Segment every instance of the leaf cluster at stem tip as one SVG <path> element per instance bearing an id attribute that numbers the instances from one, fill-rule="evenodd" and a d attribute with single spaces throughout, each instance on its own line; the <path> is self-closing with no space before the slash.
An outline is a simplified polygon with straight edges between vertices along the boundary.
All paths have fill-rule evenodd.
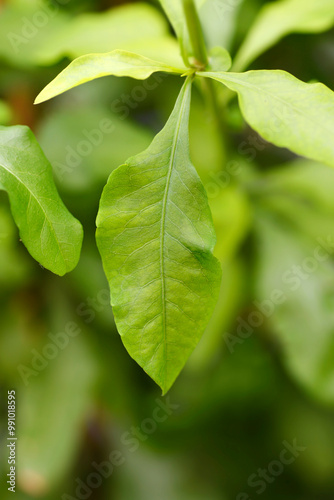
<path id="1" fill-rule="evenodd" d="M 110 288 L 115 320 L 124 344 L 129 353 L 160 386 L 164 394 L 169 390 L 200 339 L 214 310 L 220 289 L 221 267 L 213 253 L 216 241 L 215 230 L 205 189 L 189 157 L 189 120 L 192 82 L 195 76 L 206 79 L 209 91 L 214 92 L 212 79 L 237 94 L 241 112 L 246 122 L 262 137 L 277 146 L 288 148 L 295 153 L 334 167 L 334 93 L 322 83 L 306 84 L 285 71 L 266 71 L 230 72 L 231 58 L 222 46 L 207 51 L 197 9 L 193 0 L 160 0 L 179 41 L 181 53 L 167 58 L 156 54 L 139 54 L 126 50 L 87 54 L 74 60 L 37 96 L 36 103 L 41 103 L 86 82 L 109 75 L 145 80 L 157 71 L 187 77 L 169 119 L 147 150 L 131 158 L 112 172 L 102 195 L 97 220 L 97 242 Z M 82 238 L 80 224 L 67 213 L 54 189 L 46 161 L 31 136 L 29 156 L 37 158 L 49 187 L 47 204 L 42 183 L 33 187 L 31 176 L 23 175 L 6 158 L 0 159 L 0 181 L 9 192 L 14 214 L 30 252 L 47 266 L 49 256 L 56 260 L 56 266 L 48 267 L 61 274 L 72 269 L 77 260 Z M 22 214 L 15 195 L 19 188 L 22 192 L 28 213 Z M 253 51 L 239 59 L 237 67 L 260 51 L 254 38 Z M 6 135 L 19 141 L 23 131 L 4 132 L 3 137 L 8 143 Z M 35 219 L 33 231 L 28 230 L 28 221 Z M 27 164 L 27 158 L 22 155 L 22 163 Z M 62 218 L 56 221 L 56 210 Z M 266 31 L 267 45 L 271 36 Z"/>

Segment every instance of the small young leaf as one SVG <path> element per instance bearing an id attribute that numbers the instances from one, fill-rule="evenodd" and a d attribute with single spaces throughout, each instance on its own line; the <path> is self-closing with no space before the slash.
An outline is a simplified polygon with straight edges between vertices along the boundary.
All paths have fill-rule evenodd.
<path id="1" fill-rule="evenodd" d="M 241 111 L 248 124 L 268 141 L 280 147 L 285 147 L 300 155 L 334 167 L 334 93 L 322 83 L 308 84 L 304 83 L 284 71 L 250 71 L 245 73 L 199 73 L 199 75 L 212 78 L 224 84 L 232 90 L 238 93 Z"/>
<path id="2" fill-rule="evenodd" d="M 38 104 L 54 97 L 74 87 L 95 79 L 110 75 L 117 76 L 126 76 L 141 80 L 146 79 L 155 72 L 161 71 L 171 73 L 183 74 L 188 68 L 175 68 L 164 63 L 152 60 L 134 53 L 121 50 L 115 50 L 111 52 L 99 54 L 90 54 L 77 58 L 50 83 L 42 91 L 35 100 L 35 104 Z"/>
<path id="3" fill-rule="evenodd" d="M 295 32 L 304 33 L 315 33 L 327 30 L 334 24 L 334 15 L 333 0 L 282 0 L 268 3 L 260 10 L 259 14 L 236 56 L 233 67 L 234 70 L 241 70 L 245 68 L 256 58 L 276 43 L 287 34 Z"/>
<path id="4" fill-rule="evenodd" d="M 67 210 L 59 196 L 53 180 L 51 166 L 44 155 L 31 131 L 26 127 L 20 126 L 0 127 L 0 183 L 8 193 L 13 217 L 20 231 L 21 238 L 31 255 L 42 265 L 56 274 L 63 275 L 75 267 L 79 258 L 83 234 L 81 225 Z"/>
<path id="5" fill-rule="evenodd" d="M 213 47 L 209 52 L 209 62 L 208 71 L 228 71 L 231 67 L 232 62 L 230 55 L 227 50 L 221 47 Z"/>
<path id="6" fill-rule="evenodd" d="M 130 159 L 111 174 L 102 196 L 97 222 L 97 241 L 111 290 L 111 300 L 118 329 L 129 353 L 160 386 L 164 393 L 168 391 L 201 337 L 211 315 L 218 296 L 221 276 L 220 265 L 212 253 L 215 242 L 215 235 L 205 190 L 189 158 L 188 129 L 191 89 L 191 82 L 189 78 L 184 85 L 171 116 L 163 130 L 159 133 L 146 151 Z"/>

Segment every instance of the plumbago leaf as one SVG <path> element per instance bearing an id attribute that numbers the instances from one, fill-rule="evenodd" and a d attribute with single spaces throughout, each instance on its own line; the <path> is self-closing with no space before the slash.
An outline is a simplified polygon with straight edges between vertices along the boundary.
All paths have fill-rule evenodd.
<path id="1" fill-rule="evenodd" d="M 182 74 L 187 71 L 187 68 L 176 68 L 168 65 L 162 62 L 155 61 L 137 54 L 131 52 L 120 50 L 115 50 L 111 52 L 99 54 L 89 54 L 76 59 L 51 82 L 45 87 L 35 100 L 35 104 L 38 104 L 54 97 L 74 87 L 95 79 L 110 75 L 121 77 L 130 77 L 141 80 L 146 79 L 154 73 L 159 71 Z"/>
<path id="2" fill-rule="evenodd" d="M 285 36 L 292 32 L 307 33 L 318 33 L 329 29 L 334 23 L 334 15 L 333 0 L 281 0 L 266 4 L 260 11 L 258 16 L 239 50 L 234 62 L 233 69 L 239 71 L 246 67 L 255 59 Z"/>
<path id="3" fill-rule="evenodd" d="M 75 267 L 79 258 L 83 234 L 81 225 L 67 210 L 57 192 L 53 179 L 51 166 L 46 158 L 29 128 L 22 126 L 0 127 L 0 186 L 8 192 L 13 217 L 19 229 L 21 238 L 31 255 L 44 267 L 59 275 L 63 275 Z"/>
<path id="4" fill-rule="evenodd" d="M 174 109 L 165 127 L 156 137 L 146 151 L 130 159 L 111 174 L 102 196 L 97 221 L 97 242 L 111 290 L 111 301 L 117 326 L 125 346 L 129 353 L 159 385 L 164 393 L 168 391 L 201 337 L 212 313 L 219 293 L 221 270 L 218 260 L 212 254 L 216 239 L 205 190 L 189 158 L 188 127 L 191 92 L 191 80 L 188 78 L 182 89 Z"/>
<path id="5" fill-rule="evenodd" d="M 334 93 L 327 87 L 321 83 L 309 84 L 303 82 L 283 71 L 261 71 L 241 73 L 207 72 L 198 75 L 209 77 L 222 83 L 232 90 L 238 93 L 240 106 L 243 116 L 250 126 L 268 141 L 280 147 L 285 147 L 300 155 L 326 164 L 334 167 Z"/>

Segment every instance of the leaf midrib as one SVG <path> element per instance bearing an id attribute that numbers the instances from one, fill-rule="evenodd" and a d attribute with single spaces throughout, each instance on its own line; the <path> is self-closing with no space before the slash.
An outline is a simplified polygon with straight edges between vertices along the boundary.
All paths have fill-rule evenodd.
<path id="1" fill-rule="evenodd" d="M 164 360 L 164 386 L 166 382 L 167 337 L 166 326 L 166 308 L 165 299 L 166 295 L 165 280 L 165 234 L 167 211 L 167 204 L 172 175 L 175 163 L 175 159 L 180 129 L 183 116 L 185 103 L 186 101 L 187 87 L 185 87 L 178 120 L 173 139 L 170 158 L 165 190 L 162 207 L 162 215 L 160 237 L 161 242 L 160 247 L 160 267 L 162 290 L 161 296 L 162 298 L 163 322 Z"/>

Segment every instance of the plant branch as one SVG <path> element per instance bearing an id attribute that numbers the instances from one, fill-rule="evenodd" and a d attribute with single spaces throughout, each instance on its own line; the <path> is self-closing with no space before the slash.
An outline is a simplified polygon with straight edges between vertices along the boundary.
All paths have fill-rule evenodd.
<path id="1" fill-rule="evenodd" d="M 208 63 L 208 58 L 204 38 L 203 32 L 194 1 L 195 0 L 182 0 L 183 4 L 183 8 L 187 25 L 188 32 L 195 60 L 194 66 L 204 69 Z"/>

